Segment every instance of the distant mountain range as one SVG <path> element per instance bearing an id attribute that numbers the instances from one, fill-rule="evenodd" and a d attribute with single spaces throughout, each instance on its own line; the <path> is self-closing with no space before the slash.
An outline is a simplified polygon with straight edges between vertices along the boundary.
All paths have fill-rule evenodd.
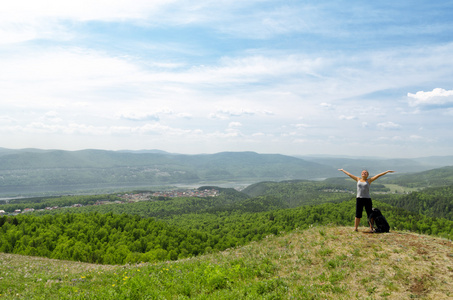
<path id="1" fill-rule="evenodd" d="M 394 170 L 399 173 L 419 172 L 446 166 L 453 166 L 453 156 L 437 156 L 408 159 L 396 159 L 376 158 L 372 157 L 368 158 L 333 157 L 321 156 L 295 156 L 302 159 L 327 166 L 335 166 L 337 169 L 342 168 L 349 171 L 359 172 L 357 175 L 360 175 L 361 170 L 368 169 L 371 175 L 387 170 Z"/>
<path id="2" fill-rule="evenodd" d="M 315 179 L 344 176 L 336 169 L 343 168 L 358 175 L 362 168 L 367 168 L 373 174 L 389 169 L 393 169 L 400 173 L 424 171 L 453 164 L 453 156 L 412 159 L 397 159 L 359 158 L 361 159 L 304 156 L 296 157 L 277 154 L 260 154 L 253 152 L 224 152 L 213 154 L 202 154 L 194 155 L 176 154 L 158 150 L 128 151 L 87 150 L 73 151 L 29 149 L 16 150 L 0 148 L 0 196 L 60 192 L 72 192 L 108 188 L 129 188 L 184 184 L 190 185 L 220 183 L 252 183 L 269 180 L 280 181 L 298 179 Z"/>

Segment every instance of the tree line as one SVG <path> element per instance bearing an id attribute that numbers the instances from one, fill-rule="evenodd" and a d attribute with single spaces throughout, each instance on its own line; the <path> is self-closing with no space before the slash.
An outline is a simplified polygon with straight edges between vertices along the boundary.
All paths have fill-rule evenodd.
<path id="1" fill-rule="evenodd" d="M 33 214 L 28 215 L 6 216 L 0 218 L 0 251 L 4 252 L 105 264 L 120 264 L 144 261 L 173 260 L 226 249 L 262 239 L 271 234 L 277 235 L 281 233 L 317 225 L 352 226 L 355 207 L 355 199 L 351 198 L 340 203 L 326 203 L 318 205 L 308 205 L 295 208 L 279 208 L 281 200 L 267 196 L 237 201 L 237 206 L 230 204 L 223 209 L 209 209 L 184 213 L 170 213 L 170 209 L 158 219 L 146 216 L 147 212 L 142 212 L 142 216 L 136 214 L 107 212 L 73 213 L 61 213 L 41 216 Z M 381 209 L 393 229 L 406 230 L 449 238 L 453 238 L 453 221 L 442 218 L 434 218 L 408 211 L 376 200 L 373 204 Z M 125 210 L 133 208 L 139 203 L 117 206 Z M 178 201 L 186 201 L 186 205 L 196 204 L 193 199 L 178 199 Z M 106 205 L 108 209 L 116 205 Z"/>
<path id="2" fill-rule="evenodd" d="M 382 197 L 386 202 L 394 206 L 402 208 L 406 210 L 433 217 L 442 218 L 453 220 L 453 186 L 447 186 L 432 188 L 428 188 L 418 192 L 413 192 L 409 194 L 398 197 Z"/>
<path id="3" fill-rule="evenodd" d="M 13 212 L 18 209 L 23 210 L 26 208 L 39 209 L 44 209 L 47 207 L 54 207 L 56 206 L 61 207 L 70 206 L 76 204 L 88 205 L 92 205 L 100 201 L 119 201 L 123 199 L 113 194 L 104 194 L 102 195 L 77 195 L 73 196 L 53 197 L 38 197 L 32 198 L 16 199 L 12 200 L 9 204 L 5 204 L 0 206 L 5 212 Z"/>

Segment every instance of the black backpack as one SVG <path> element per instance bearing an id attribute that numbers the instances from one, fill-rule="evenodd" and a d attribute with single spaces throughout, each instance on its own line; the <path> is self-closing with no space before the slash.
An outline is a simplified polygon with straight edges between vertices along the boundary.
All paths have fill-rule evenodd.
<path id="1" fill-rule="evenodd" d="M 369 222 L 374 229 L 374 232 L 379 233 L 389 232 L 390 227 L 387 221 L 378 208 L 373 208 L 371 213 L 368 219 Z"/>

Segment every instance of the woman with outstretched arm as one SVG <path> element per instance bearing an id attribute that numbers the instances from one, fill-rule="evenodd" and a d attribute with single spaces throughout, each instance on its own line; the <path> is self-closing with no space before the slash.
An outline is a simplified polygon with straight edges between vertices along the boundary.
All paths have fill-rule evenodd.
<path id="1" fill-rule="evenodd" d="M 343 169 L 338 170 L 343 172 L 357 182 L 357 191 L 356 206 L 355 227 L 354 231 L 358 231 L 359 224 L 362 217 L 363 210 L 364 206 L 368 217 L 372 212 L 372 201 L 370 195 L 370 184 L 377 179 L 385 174 L 395 172 L 390 170 L 383 172 L 372 177 L 368 179 L 369 173 L 367 170 L 363 170 L 360 177 L 355 176 L 348 172 Z"/>

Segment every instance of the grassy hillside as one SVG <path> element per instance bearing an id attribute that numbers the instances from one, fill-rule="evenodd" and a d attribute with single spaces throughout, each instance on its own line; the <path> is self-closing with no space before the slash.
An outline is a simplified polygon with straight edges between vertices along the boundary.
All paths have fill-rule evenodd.
<path id="1" fill-rule="evenodd" d="M 178 261 L 120 266 L 97 265 L 8 254 L 0 254 L 0 299 L 239 299 L 409 299 L 413 298 L 436 299 L 445 299 L 453 297 L 453 248 L 451 241 L 405 232 L 393 232 L 386 234 L 371 234 L 353 232 L 351 227 L 315 227 L 277 236 L 271 235 L 259 242 L 213 254 Z"/>

